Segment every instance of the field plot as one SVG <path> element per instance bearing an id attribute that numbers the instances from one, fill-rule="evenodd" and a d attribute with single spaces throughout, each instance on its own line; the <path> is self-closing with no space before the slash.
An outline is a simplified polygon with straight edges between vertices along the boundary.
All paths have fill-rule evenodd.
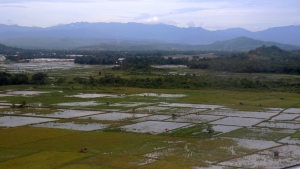
<path id="1" fill-rule="evenodd" d="M 79 93 L 79 94 L 71 96 L 67 96 L 69 97 L 73 97 L 84 98 L 100 98 L 113 97 L 117 97 L 117 95 L 107 94 L 95 94 L 97 93 L 91 94 L 87 94 Z"/>
<path id="2" fill-rule="evenodd" d="M 97 123 L 81 124 L 77 124 L 74 122 L 51 122 L 47 123 L 43 123 L 34 125 L 33 126 L 37 127 L 54 128 L 68 129 L 73 130 L 89 131 L 103 129 L 107 127 L 108 125 Z"/>
<path id="3" fill-rule="evenodd" d="M 45 93 L 49 93 L 49 91 L 7 91 L 9 92 L 5 92 L 9 95 L 18 96 L 18 95 L 27 96 L 39 95 Z"/>
<path id="4" fill-rule="evenodd" d="M 35 113 L 30 113 L 24 114 L 22 115 L 31 116 L 40 116 L 44 117 L 59 118 L 71 118 L 85 116 L 97 114 L 103 113 L 104 112 L 96 111 L 92 111 L 76 110 L 57 110 L 57 112 L 47 114 Z"/>
<path id="5" fill-rule="evenodd" d="M 189 123 L 180 123 L 166 122 L 162 122 L 149 121 L 145 122 L 142 122 L 126 126 L 121 127 L 121 129 L 123 129 L 127 131 L 137 132 L 142 133 L 151 133 L 156 134 L 172 130 L 189 125 L 191 124 Z"/>
<path id="6" fill-rule="evenodd" d="M 219 124 L 226 125 L 241 126 L 250 127 L 262 121 L 262 119 L 249 118 L 237 117 L 227 117 L 210 123 L 211 124 Z"/>
<path id="7" fill-rule="evenodd" d="M 269 118 L 278 114 L 279 113 L 262 112 L 257 112 L 241 111 L 227 110 L 224 110 L 220 111 L 213 111 L 203 112 L 211 115 L 232 116 L 230 117 L 243 117 L 256 118 L 260 118 L 265 119 Z"/>
<path id="8" fill-rule="evenodd" d="M 188 115 L 180 116 L 176 117 L 178 116 L 171 118 L 173 119 L 167 120 L 170 121 L 177 122 L 181 122 L 198 123 L 204 123 L 217 120 L 226 117 L 224 116 L 218 116 L 206 115 L 190 114 Z"/>
<path id="9" fill-rule="evenodd" d="M 261 123 L 257 126 L 265 127 L 274 128 L 278 128 L 293 129 L 298 129 L 300 128 L 300 124 L 299 123 L 295 123 L 279 122 L 262 122 L 264 123 Z"/>
<path id="10" fill-rule="evenodd" d="M 0 126 L 5 127 L 13 127 L 26 125 L 31 124 L 45 122 L 54 121 L 58 119 L 37 118 L 29 117 L 12 116 L 3 116 L 5 117 L 0 117 Z"/>
<path id="11" fill-rule="evenodd" d="M 177 93 L 173 91 L 166 94 L 164 90 L 150 91 L 143 89 L 131 89 L 127 91 L 117 88 L 106 89 L 100 88 L 96 90 L 89 88 L 86 92 L 78 87 L 75 91 L 67 90 L 45 88 L 41 95 L 28 95 L 0 96 L 0 102 L 4 104 L 20 103 L 25 100 L 28 107 L 18 107 L 6 106 L 0 109 L 0 168 L 40 168 L 69 169 L 73 168 L 84 169 L 115 169 L 126 168 L 138 169 L 169 168 L 180 169 L 187 168 L 191 169 L 220 168 L 270 168 L 285 167 L 296 163 L 300 158 L 299 120 L 300 112 L 298 108 L 263 108 L 258 111 L 254 110 L 244 111 L 230 108 L 224 105 L 195 103 L 196 98 L 191 102 L 184 102 L 191 96 L 198 97 L 198 93 Z M 274 157 L 275 151 L 279 151 L 279 157 Z M 87 152 L 81 152 L 82 148 L 87 148 Z"/>
<path id="12" fill-rule="evenodd" d="M 103 120 L 119 120 L 132 119 L 142 117 L 149 116 L 149 114 L 135 114 L 127 113 L 111 112 L 113 113 L 108 113 L 96 115 L 84 117 L 82 117 L 82 119 L 86 119 Z"/>
<path id="13" fill-rule="evenodd" d="M 68 106 L 73 107 L 77 106 L 81 107 L 88 106 L 92 106 L 101 105 L 105 103 L 98 103 L 94 101 L 89 101 L 85 102 L 75 102 L 63 103 L 59 103 L 55 105 L 62 106 Z"/>
<path id="14" fill-rule="evenodd" d="M 243 166 L 245 168 L 266 168 L 264 167 L 273 168 L 281 168 L 294 165 L 299 164 L 300 156 L 300 146 L 289 145 L 287 146 L 283 146 L 268 150 L 260 152 L 257 154 L 247 156 L 239 158 L 225 162 L 219 163 L 222 165 L 237 167 Z M 277 151 L 280 152 L 280 158 L 274 158 L 273 153 L 273 152 Z"/>

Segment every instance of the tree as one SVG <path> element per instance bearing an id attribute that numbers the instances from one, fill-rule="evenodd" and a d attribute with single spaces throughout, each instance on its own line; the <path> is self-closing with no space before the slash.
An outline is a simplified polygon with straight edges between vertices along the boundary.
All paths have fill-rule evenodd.
<path id="1" fill-rule="evenodd" d="M 33 83 L 41 85 L 42 84 L 46 84 L 46 81 L 48 77 L 48 75 L 43 73 L 37 73 L 33 75 L 32 78 Z"/>
<path id="2" fill-rule="evenodd" d="M 29 80 L 27 75 L 25 74 L 15 74 L 12 79 L 12 84 L 18 85 L 21 84 L 28 84 L 28 82 Z"/>

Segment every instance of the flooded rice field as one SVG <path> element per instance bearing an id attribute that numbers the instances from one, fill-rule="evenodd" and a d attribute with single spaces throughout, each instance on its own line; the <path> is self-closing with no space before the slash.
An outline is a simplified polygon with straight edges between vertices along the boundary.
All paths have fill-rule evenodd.
<path id="1" fill-rule="evenodd" d="M 243 117 L 256 118 L 260 118 L 264 119 L 269 118 L 278 114 L 279 113 L 262 112 L 255 112 L 241 111 L 229 110 L 231 109 L 227 110 L 217 111 L 213 111 L 205 112 L 205 113 L 213 115 L 229 116 L 236 117 Z"/>
<path id="2" fill-rule="evenodd" d="M 22 115 L 29 116 L 34 116 L 54 118 L 71 118 L 85 116 L 97 114 L 104 113 L 100 111 L 93 111 L 77 110 L 57 110 L 56 112 L 52 113 L 42 114 L 44 113 L 27 113 Z"/>
<path id="3" fill-rule="evenodd" d="M 86 98 L 99 98 L 114 97 L 119 97 L 117 95 L 109 94 L 87 94 L 79 93 L 79 94 L 71 96 L 67 96 L 70 97 Z"/>
<path id="4" fill-rule="evenodd" d="M 223 107 L 223 106 L 216 105 L 212 105 L 196 104 L 191 104 L 175 103 L 162 103 L 158 106 L 173 107 L 186 107 L 190 108 L 205 109 L 212 109 L 212 110 Z"/>
<path id="5" fill-rule="evenodd" d="M 81 107 L 88 106 L 95 106 L 105 104 L 103 103 L 98 103 L 95 101 L 90 101 L 86 102 L 76 102 L 62 103 L 55 104 L 55 105 L 60 106 L 70 106 L 74 107 L 77 106 Z"/>
<path id="6" fill-rule="evenodd" d="M 291 113 L 300 114 L 300 108 L 292 108 L 285 110 L 284 113 Z"/>
<path id="7" fill-rule="evenodd" d="M 153 104 L 154 103 L 139 102 L 121 102 L 119 103 L 109 104 L 109 106 L 113 106 L 124 107 L 134 107 L 141 106 L 145 106 Z"/>
<path id="8" fill-rule="evenodd" d="M 160 121 L 172 118 L 171 116 L 163 115 L 151 115 L 153 116 L 149 116 L 137 119 L 138 120 L 134 120 L 135 122 L 148 121 Z"/>
<path id="9" fill-rule="evenodd" d="M 285 167 L 294 165 L 299 164 L 300 158 L 300 148 L 299 146 L 291 145 L 287 145 L 285 146 L 278 147 L 268 150 L 262 151 L 257 154 L 250 155 L 239 158 L 224 162 L 220 163 L 222 165 L 228 166 L 235 167 L 252 168 L 283 168 Z M 274 152 L 280 152 L 278 157 L 274 157 Z"/>
<path id="10" fill-rule="evenodd" d="M 149 121 L 145 121 L 147 122 L 142 122 L 134 124 L 121 127 L 121 129 L 123 129 L 127 131 L 143 133 L 151 133 L 156 134 L 164 132 L 166 132 L 182 127 L 189 125 L 191 124 L 189 123 L 181 123 L 167 122 Z"/>
<path id="11" fill-rule="evenodd" d="M 249 127 L 253 126 L 258 123 L 262 121 L 263 119 L 248 118 L 238 117 L 227 117 L 210 123 L 211 124 L 227 125 L 240 126 Z"/>
<path id="12" fill-rule="evenodd" d="M 295 119 L 300 116 L 300 114 L 292 114 L 282 113 L 272 118 L 271 121 L 278 121 L 287 120 L 287 121 Z"/>
<path id="13" fill-rule="evenodd" d="M 34 62 L 28 63 L 11 63 L 9 64 L 0 62 L 0 70 L 12 73 L 37 72 L 45 71 L 58 70 L 63 70 L 84 68 L 91 67 L 87 65 L 74 64 L 73 62 L 46 62 L 32 63 Z"/>
<path id="14" fill-rule="evenodd" d="M 277 128 L 292 129 L 298 129 L 300 128 L 300 124 L 296 123 L 279 122 L 278 122 L 264 122 L 260 124 L 257 126 L 266 127 L 273 128 Z"/>
<path id="15" fill-rule="evenodd" d="M 123 120 L 134 119 L 142 117 L 149 116 L 149 114 L 137 114 L 125 113 L 113 112 L 111 113 L 107 113 L 103 114 L 95 115 L 84 117 L 82 117 L 82 119 L 86 119 L 103 120 L 112 120 L 110 121 L 119 120 Z"/>
<path id="16" fill-rule="evenodd" d="M 149 93 L 140 93 L 142 94 L 138 94 L 128 95 L 130 96 L 134 96 L 149 97 L 154 97 L 169 98 L 176 98 L 185 97 L 188 95 L 182 94 L 165 94 Z"/>
<path id="17" fill-rule="evenodd" d="M 31 124 L 45 122 L 51 121 L 55 121 L 56 119 L 39 118 L 28 117 L 12 116 L 2 116 L 4 117 L 0 117 L 0 126 L 5 127 L 13 127 L 26 125 Z"/>
<path id="18" fill-rule="evenodd" d="M 41 100 L 31 98 L 49 91 L 11 91 L 0 93 L 0 116 L 0 132 L 12 127 L 23 126 L 36 129 L 43 128 L 66 129 L 62 131 L 76 130 L 82 133 L 125 133 L 135 137 L 142 135 L 136 133 L 147 133 L 144 139 L 138 140 L 134 144 L 144 141 L 140 149 L 147 148 L 147 151 L 139 152 L 140 162 L 136 165 L 141 166 L 153 165 L 159 162 L 175 158 L 190 164 L 196 169 L 214 168 L 218 169 L 231 168 L 280 168 L 300 163 L 300 138 L 292 136 L 300 130 L 300 108 L 294 108 L 285 109 L 279 108 L 271 108 L 264 111 L 248 111 L 234 110 L 221 105 L 174 103 L 169 98 L 174 98 L 174 102 L 188 96 L 184 94 L 168 94 L 146 93 L 131 95 L 120 94 L 81 93 L 65 96 L 62 102 L 53 102 L 44 104 Z M 12 101 L 7 101 L 9 96 L 18 96 L 34 100 L 28 103 L 29 107 L 23 108 L 11 108 Z M 149 136 L 157 136 L 161 142 L 152 145 Z M 126 147 L 125 155 L 134 152 L 126 152 L 130 148 Z M 100 99 L 106 97 L 110 104 L 105 103 L 106 99 Z M 279 156 L 274 156 L 274 152 L 279 152 Z M 92 153 L 102 151 L 94 149 Z M 72 101 L 68 102 L 69 97 L 73 97 Z M 121 151 L 114 150 L 118 153 Z"/>
<path id="19" fill-rule="evenodd" d="M 204 115 L 194 114 L 190 114 L 188 115 L 183 116 L 179 116 L 171 117 L 173 118 L 167 121 L 181 122 L 196 123 L 206 123 L 208 122 L 217 120 L 226 117 L 224 116 L 220 116 Z"/>
<path id="20" fill-rule="evenodd" d="M 20 95 L 24 96 L 37 95 L 45 93 L 50 93 L 46 91 L 10 91 L 8 92 L 7 93 L 7 94 L 12 95 Z"/>
<path id="21" fill-rule="evenodd" d="M 67 129 L 74 130 L 87 131 L 98 130 L 106 128 L 108 125 L 97 123 L 81 124 L 77 124 L 74 122 L 47 122 L 49 123 L 44 123 L 33 125 L 33 126 L 37 127 L 54 128 Z"/>

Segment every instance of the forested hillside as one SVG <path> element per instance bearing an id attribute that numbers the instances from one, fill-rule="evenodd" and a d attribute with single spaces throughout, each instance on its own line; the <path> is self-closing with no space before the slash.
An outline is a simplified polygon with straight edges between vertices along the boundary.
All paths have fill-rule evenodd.
<path id="1" fill-rule="evenodd" d="M 203 59 L 198 60 L 189 62 L 188 67 L 194 69 L 206 69 L 216 71 L 223 71 L 245 73 L 277 73 L 296 74 L 300 74 L 300 55 L 298 51 L 289 51 L 283 50 L 275 46 L 267 47 L 263 46 L 261 47 L 250 51 L 246 53 L 235 54 L 217 58 Z"/>

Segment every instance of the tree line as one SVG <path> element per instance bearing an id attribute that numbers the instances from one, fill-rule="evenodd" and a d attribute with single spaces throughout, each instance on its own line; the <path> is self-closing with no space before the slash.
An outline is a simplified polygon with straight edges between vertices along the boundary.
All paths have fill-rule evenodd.
<path id="1" fill-rule="evenodd" d="M 253 79 L 241 77 L 231 77 L 211 76 L 207 75 L 197 76 L 195 74 L 177 75 L 166 75 L 156 76 L 123 78 L 112 74 L 102 76 L 104 77 L 97 78 L 93 77 L 85 78 L 73 78 L 73 81 L 85 85 L 99 86 L 116 87 L 127 87 L 150 88 L 172 89 L 176 88 L 189 89 L 211 89 L 234 90 L 242 89 L 251 90 L 260 90 L 288 92 L 295 92 L 300 93 L 300 84 L 298 79 L 292 82 L 290 80 L 282 79 L 277 79 L 273 80 L 267 79 Z"/>
<path id="2" fill-rule="evenodd" d="M 26 74 L 21 73 L 19 74 L 12 74 L 5 72 L 0 72 L 0 84 L 1 86 L 8 85 L 15 85 L 32 84 L 36 84 L 40 85 L 48 83 L 47 82 L 48 75 L 43 73 L 38 73 L 34 74 L 30 77 Z"/>

